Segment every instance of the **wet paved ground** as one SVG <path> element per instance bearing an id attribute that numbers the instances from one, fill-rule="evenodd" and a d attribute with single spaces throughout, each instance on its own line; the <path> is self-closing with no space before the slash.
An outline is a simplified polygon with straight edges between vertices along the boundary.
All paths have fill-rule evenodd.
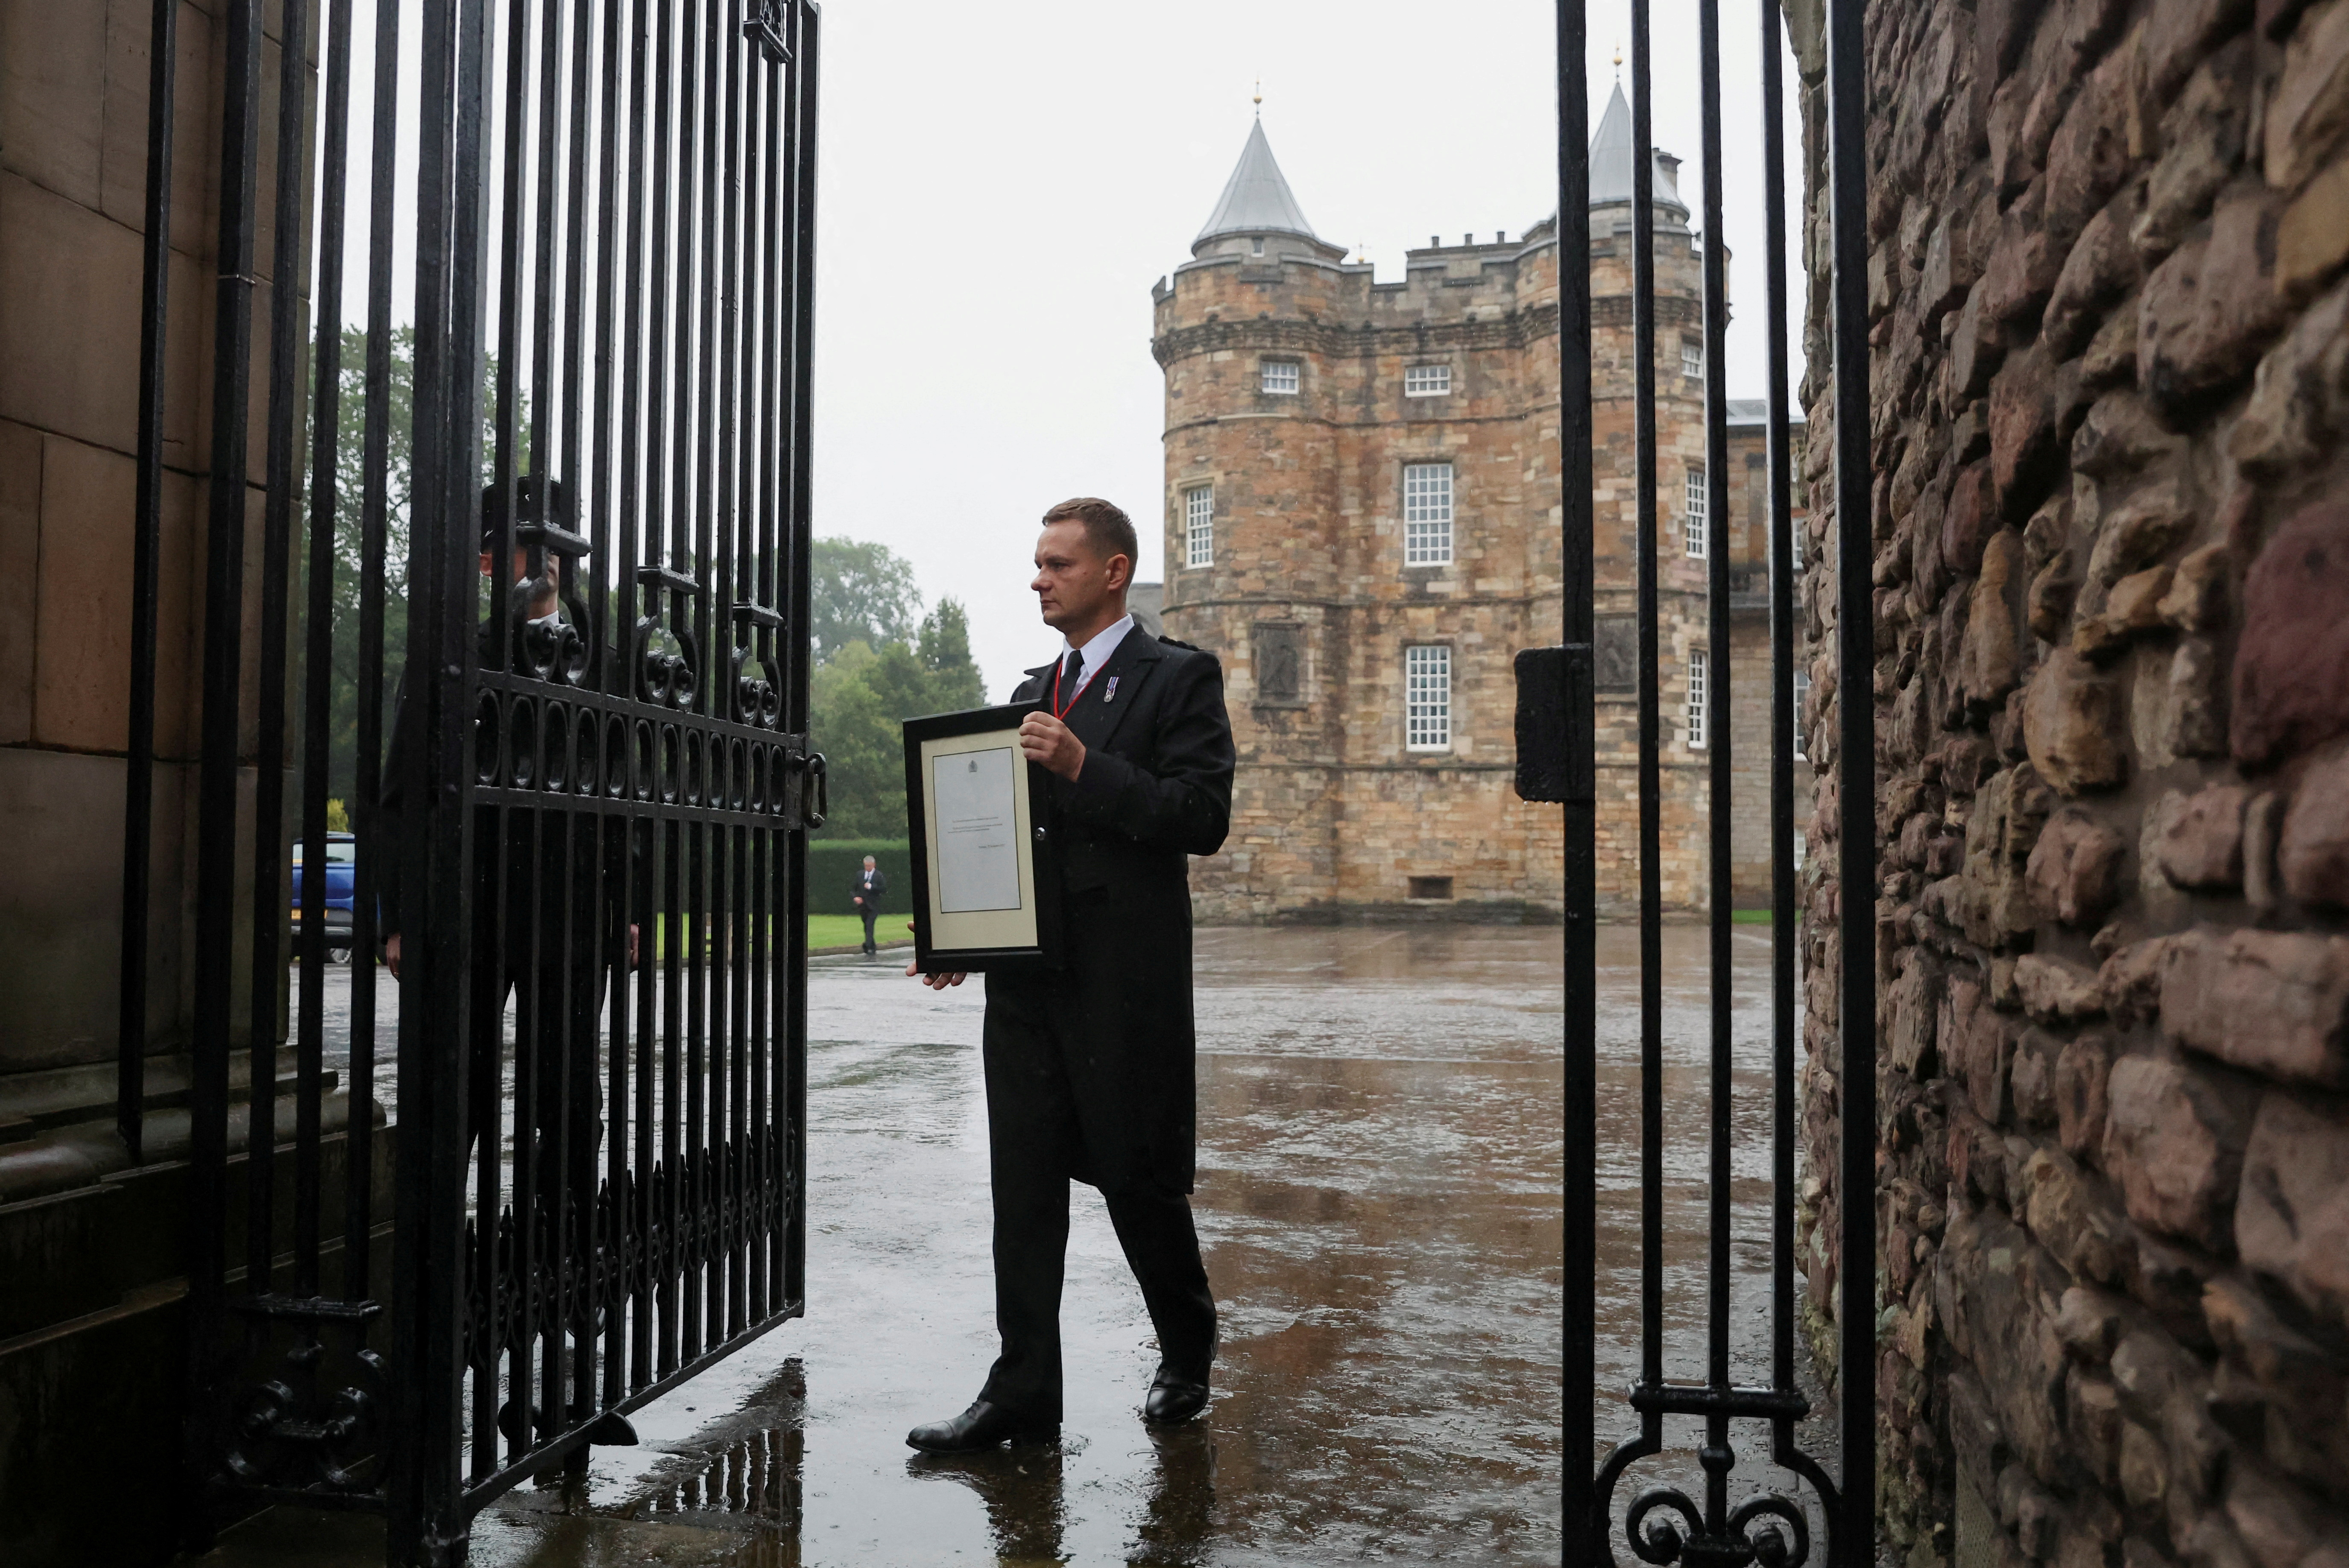
<path id="1" fill-rule="evenodd" d="M 819 960 L 811 977 L 811 1312 L 636 1417 L 642 1448 L 596 1450 L 585 1490 L 527 1488 L 498 1502 L 476 1523 L 473 1561 L 489 1564 L 1247 1563 L 1353 1561 L 1552 1563 L 1558 1557 L 1560 945 L 1556 929 L 1428 929 L 1323 930 L 1215 929 L 1199 933 L 1200 1228 L 1224 1320 L 1214 1408 L 1189 1428 L 1153 1434 L 1136 1415 L 1155 1357 L 1146 1318 L 1097 1197 L 1079 1187 L 1064 1308 L 1069 1408 L 1060 1447 L 941 1461 L 902 1446 L 907 1426 L 961 1408 L 993 1357 L 978 981 L 939 996 L 905 981 L 894 964 Z M 1608 931 L 1603 952 L 1601 1374 L 1589 1409 L 1608 1433 L 1628 1427 L 1619 1391 L 1637 1366 L 1636 971 L 1630 931 Z M 1668 1182 L 1670 1376 L 1702 1373 L 1703 934 L 1667 931 Z M 380 1526 L 278 1510 L 237 1532 L 211 1560 L 224 1564 L 380 1561 Z M 1765 1376 L 1767 1158 L 1756 1142 L 1736 1168 L 1738 1380 Z M 1766 930 L 1739 930 L 1739 1126 L 1750 1144 L 1766 1126 Z M 1640 1465 L 1621 1493 L 1694 1471 L 1685 1449 Z"/>

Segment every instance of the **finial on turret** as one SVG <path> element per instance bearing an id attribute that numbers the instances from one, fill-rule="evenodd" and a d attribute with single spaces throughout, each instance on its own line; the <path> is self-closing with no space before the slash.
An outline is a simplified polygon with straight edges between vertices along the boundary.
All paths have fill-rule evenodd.
<path id="1" fill-rule="evenodd" d="M 1252 101 L 1257 107 L 1257 112 L 1259 119 L 1261 105 L 1263 101 L 1261 91 L 1261 79 L 1257 78 L 1255 87 Z"/>
<path id="2" fill-rule="evenodd" d="M 1613 63 L 1619 80 L 1623 60 L 1621 46 L 1619 39 L 1616 46 L 1613 57 Z"/>

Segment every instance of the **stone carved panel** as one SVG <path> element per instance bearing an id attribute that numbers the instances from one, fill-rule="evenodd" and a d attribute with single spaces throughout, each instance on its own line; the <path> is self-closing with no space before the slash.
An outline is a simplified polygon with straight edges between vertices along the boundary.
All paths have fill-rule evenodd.
<path id="1" fill-rule="evenodd" d="M 1253 628 L 1253 667 L 1255 674 L 1255 704 L 1260 706 L 1305 707 L 1305 628 L 1298 622 L 1268 621 L 1257 623 Z"/>
<path id="2" fill-rule="evenodd" d="M 1636 691 L 1638 670 L 1638 635 L 1636 616 L 1597 616 L 1594 624 L 1594 690 L 1599 692 Z"/>

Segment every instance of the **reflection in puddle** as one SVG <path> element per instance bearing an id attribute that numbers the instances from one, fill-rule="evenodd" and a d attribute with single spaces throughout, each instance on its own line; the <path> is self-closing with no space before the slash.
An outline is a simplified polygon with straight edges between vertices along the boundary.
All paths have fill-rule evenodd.
<path id="1" fill-rule="evenodd" d="M 636 1414 L 644 1448 L 597 1450 L 587 1498 L 562 1512 L 513 1494 L 492 1507 L 483 1567 L 593 1568 L 660 1561 L 670 1568 L 920 1568 L 1053 1562 L 1259 1568 L 1275 1562 L 1469 1562 L 1528 1567 L 1559 1561 L 1562 987 L 1556 929 L 1202 929 L 1197 938 L 1199 1183 L 1193 1203 L 1223 1320 L 1213 1412 L 1172 1433 L 1145 1429 L 1137 1407 L 1156 1359 L 1148 1319 L 1096 1194 L 1078 1189 L 1061 1324 L 1071 1378 L 1060 1447 L 909 1463 L 905 1428 L 967 1402 L 995 1355 L 979 989 L 928 992 L 885 966 L 818 963 L 810 979 L 809 1314 Z M 1601 931 L 1599 1386 L 1568 1390 L 1568 1412 L 1598 1421 L 1602 1450 L 1635 1423 L 1621 1397 L 1639 1363 L 1638 933 Z M 1708 1095 L 1705 932 L 1692 926 L 1665 931 L 1665 1352 L 1668 1375 L 1702 1372 Z M 1732 1370 L 1748 1382 L 1768 1368 L 1768 937 L 1741 929 L 1734 948 Z M 1694 1424 L 1673 1419 L 1663 1453 L 1632 1467 L 1617 1506 L 1646 1484 L 1694 1479 Z M 1739 1425 L 1733 1496 L 1771 1482 L 1766 1432 Z M 1834 1462 L 1816 1424 L 1806 1445 Z"/>
<path id="2" fill-rule="evenodd" d="M 633 1519 L 746 1529 L 740 1552 L 729 1560 L 737 1568 L 799 1568 L 804 1522 L 805 1428 L 806 1382 L 803 1363 L 796 1357 L 785 1361 L 771 1380 L 730 1417 L 698 1432 L 690 1450 L 674 1453 L 643 1478 L 631 1499 L 618 1511 Z"/>
<path id="3" fill-rule="evenodd" d="M 908 1475 L 957 1481 L 969 1489 L 983 1503 L 996 1553 L 1009 1562 L 1061 1561 L 1067 1520 L 1063 1450 L 1058 1442 L 967 1455 L 917 1455 L 906 1461 Z"/>
<path id="4" fill-rule="evenodd" d="M 707 1511 L 734 1513 L 796 1536 L 802 1525 L 804 1434 L 795 1427 L 752 1433 L 710 1459 L 702 1470 L 678 1478 L 659 1492 L 642 1501 L 639 1515 L 691 1514 Z"/>
<path id="5" fill-rule="evenodd" d="M 1070 1448 L 1057 1443 L 968 1455 L 916 1455 L 905 1463 L 911 1477 L 957 1482 L 978 1496 L 985 1511 L 995 1552 L 1007 1564 L 1065 1561 L 1068 1518 L 1065 1475 Z M 1206 1420 L 1148 1433 L 1153 1466 L 1145 1486 L 1143 1510 L 1123 1559 L 1129 1563 L 1183 1565 L 1202 1563 L 1214 1506 L 1215 1445 Z"/>

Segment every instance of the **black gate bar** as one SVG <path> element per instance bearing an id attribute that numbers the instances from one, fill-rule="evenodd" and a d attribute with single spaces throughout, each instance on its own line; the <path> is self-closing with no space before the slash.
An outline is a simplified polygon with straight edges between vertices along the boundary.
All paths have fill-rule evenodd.
<path id="1" fill-rule="evenodd" d="M 1794 711 L 1795 619 L 1789 394 L 1790 366 L 1780 16 L 1775 0 L 1758 3 L 1764 200 L 1765 337 L 1768 372 L 1766 443 L 1770 662 L 1769 756 L 1788 762 L 1770 770 L 1769 828 L 1772 926 L 1771 1032 L 1772 1052 L 1771 1371 L 1773 1388 L 1794 1389 L 1795 1312 L 1795 1165 L 1797 1113 L 1793 1045 L 1801 1038 L 1796 1012 L 1796 958 L 1801 944 L 1796 921 L 1792 759 L 1800 716 Z M 1799 1471 L 1807 1461 L 1796 1447 L 1792 1417 L 1774 1417 L 1772 1458 L 1777 1465 Z M 1808 1472 L 1824 1497 L 1840 1495 L 1814 1469 Z M 1837 1523 L 1837 1536 L 1848 1540 L 1847 1527 Z"/>
<path id="2" fill-rule="evenodd" d="M 1842 1533 L 1860 1554 L 1873 1550 L 1875 1485 L 1877 1014 L 1874 658 L 1867 237 L 1867 119 L 1863 0 L 1826 0 L 1831 243 L 1837 680 L 1835 699 L 1837 719 L 1839 1077 L 1841 1261 L 1838 1280 L 1838 1386 L 1844 1469 Z"/>
<path id="3" fill-rule="evenodd" d="M 299 342 L 305 300 L 296 282 L 305 275 L 305 116 L 292 109 L 306 99 L 307 0 L 282 0 L 273 217 L 260 625 L 256 711 L 248 1039 L 246 1294 L 264 1298 L 271 1293 L 274 1238 L 276 1047 L 285 972 L 282 949 L 284 774 L 290 547 L 298 465 Z M 312 1239 L 309 1274 L 314 1274 L 317 1210 L 317 1064 L 305 1058 L 298 1069 L 296 1230 Z M 309 881 L 323 886 L 325 867 L 311 866 Z M 243 501 L 242 462 L 235 488 Z"/>
<path id="4" fill-rule="evenodd" d="M 1569 1261 L 1595 1256 L 1598 1162 L 1596 1130 L 1596 849 L 1595 719 L 1591 700 L 1595 630 L 1591 395 L 1587 23 L 1583 0 L 1559 0 L 1557 7 L 1558 118 L 1557 283 L 1560 340 L 1561 627 L 1566 665 L 1562 696 L 1566 753 L 1563 784 L 1565 1022 L 1564 1106 L 1565 1257 Z M 1568 1269 L 1564 1281 L 1562 1333 L 1565 1386 L 1562 1457 L 1566 1547 L 1568 1562 L 1587 1563 L 1596 1501 L 1595 1437 L 1586 1389 L 1596 1386 L 1596 1271 Z"/>
<path id="5" fill-rule="evenodd" d="M 153 767 L 165 368 L 176 67 L 177 0 L 154 0 L 150 37 L 149 118 L 143 243 L 138 443 L 131 599 L 130 659 L 118 1025 L 118 1131 L 134 1165 L 143 1158 L 144 1056 L 147 1045 Z"/>
<path id="6" fill-rule="evenodd" d="M 260 0 L 229 0 L 224 5 L 224 56 L 205 583 L 198 815 L 197 904 L 214 917 L 196 921 L 190 1099 L 191 1124 L 189 1321 L 193 1324 L 216 1323 L 224 1283 L 225 1203 L 238 831 L 237 794 L 248 453 L 247 444 L 263 29 Z M 193 1329 L 189 1335 L 190 1388 L 202 1389 L 218 1382 L 217 1345 Z M 186 1430 L 191 1465 L 209 1471 L 212 1434 L 203 1403 L 191 1397 Z M 267 1090 L 248 1080 L 256 1103 Z"/>
<path id="7" fill-rule="evenodd" d="M 1874 1058 L 1872 605 L 1870 600 L 1860 0 L 1828 0 L 1837 519 L 1842 1125 L 1839 1307 L 1840 1485 L 1796 1444 L 1795 1425 L 1809 1410 L 1795 1366 L 1795 1052 L 1798 1041 L 1793 769 L 1796 665 L 1779 0 L 1760 0 L 1767 341 L 1771 912 L 1771 1374 L 1765 1386 L 1739 1385 L 1730 1357 L 1733 990 L 1726 251 L 1723 238 L 1719 0 L 1698 0 L 1702 117 L 1708 613 L 1704 713 L 1709 773 L 1709 1030 L 1707 1368 L 1702 1384 L 1669 1383 L 1663 1376 L 1660 607 L 1656 421 L 1656 272 L 1649 0 L 1631 0 L 1631 238 L 1640 955 L 1640 1366 L 1629 1402 L 1640 1415 L 1635 1430 L 1593 1472 L 1593 1434 L 1575 1407 L 1579 1370 L 1595 1370 L 1595 821 L 1588 781 L 1595 759 L 1588 672 L 1593 626 L 1587 18 L 1571 0 L 1557 7 L 1564 637 L 1562 673 L 1531 655 L 1520 659 L 1547 701 L 1564 701 L 1563 728 L 1521 712 L 1520 734 L 1557 736 L 1563 765 L 1520 758 L 1521 778 L 1548 780 L 1527 797 L 1564 800 L 1568 1022 L 1565 1085 L 1567 1287 L 1563 1312 L 1569 1407 L 1564 1441 L 1566 1555 L 1571 1564 L 1616 1563 L 1613 1490 L 1633 1462 L 1662 1450 L 1665 1417 L 1702 1417 L 1702 1503 L 1671 1487 L 1651 1487 L 1630 1502 L 1622 1529 L 1637 1556 L 1651 1563 L 1797 1563 L 1812 1560 L 1809 1517 L 1795 1500 L 1762 1491 L 1732 1507 L 1730 1422 L 1743 1417 L 1770 1422 L 1772 1459 L 1816 1490 L 1826 1525 L 1825 1562 L 1857 1568 L 1872 1560 L 1874 1480 Z"/>

